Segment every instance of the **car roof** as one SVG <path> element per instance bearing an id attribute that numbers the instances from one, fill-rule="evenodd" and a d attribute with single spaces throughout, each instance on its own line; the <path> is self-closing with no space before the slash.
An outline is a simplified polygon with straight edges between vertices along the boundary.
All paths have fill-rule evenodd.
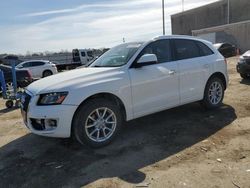
<path id="1" fill-rule="evenodd" d="M 184 35 L 161 35 L 163 36 L 158 36 L 153 38 L 152 40 L 156 40 L 167 39 L 186 39 L 198 41 L 200 42 L 212 44 L 211 42 L 200 38 L 194 36 Z"/>
<path id="2" fill-rule="evenodd" d="M 153 38 L 153 40 L 164 39 L 185 39 L 200 40 L 204 40 L 197 37 L 186 35 L 160 35 L 162 36 L 157 36 Z"/>
<path id="3" fill-rule="evenodd" d="M 27 61 L 23 61 L 22 63 L 35 62 L 42 62 L 47 63 L 51 61 L 45 60 L 29 60 Z"/>

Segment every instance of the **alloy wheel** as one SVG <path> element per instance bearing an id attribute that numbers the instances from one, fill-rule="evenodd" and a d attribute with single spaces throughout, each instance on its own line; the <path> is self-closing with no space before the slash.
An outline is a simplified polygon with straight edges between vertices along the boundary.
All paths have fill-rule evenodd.
<path id="1" fill-rule="evenodd" d="M 110 109 L 106 107 L 100 107 L 91 112 L 88 116 L 85 123 L 85 131 L 87 135 L 92 141 L 99 142 L 103 142 L 109 139 L 113 134 L 116 128 L 117 123 L 117 119 L 115 113 Z"/>

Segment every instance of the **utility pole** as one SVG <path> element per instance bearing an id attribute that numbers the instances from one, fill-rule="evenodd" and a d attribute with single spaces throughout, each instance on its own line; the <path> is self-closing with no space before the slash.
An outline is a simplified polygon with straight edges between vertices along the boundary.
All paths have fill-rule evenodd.
<path id="1" fill-rule="evenodd" d="M 227 7 L 228 7 L 227 18 L 227 23 L 230 24 L 230 0 L 228 0 Z"/>
<path id="2" fill-rule="evenodd" d="M 184 0 L 182 0 L 182 12 L 184 12 Z"/>
<path id="3" fill-rule="evenodd" d="M 163 35 L 165 35 L 165 13 L 164 8 L 165 10 L 165 6 L 164 3 L 165 5 L 164 0 L 162 0 L 162 11 L 163 25 Z"/>

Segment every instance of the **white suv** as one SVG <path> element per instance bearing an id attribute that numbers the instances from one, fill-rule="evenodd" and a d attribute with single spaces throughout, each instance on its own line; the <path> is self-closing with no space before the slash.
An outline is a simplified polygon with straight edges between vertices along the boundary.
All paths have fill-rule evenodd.
<path id="1" fill-rule="evenodd" d="M 211 109 L 221 105 L 228 82 L 227 67 L 226 62 L 223 57 L 209 42 L 191 37 L 185 36 L 161 36 L 153 39 L 147 42 L 141 42 L 125 43 L 110 49 L 96 60 L 89 67 L 66 72 L 43 79 L 33 83 L 28 87 L 22 98 L 22 114 L 26 125 L 33 133 L 44 136 L 57 137 L 68 137 L 73 136 L 82 144 L 86 143 L 94 147 L 98 147 L 103 146 L 111 142 L 118 133 L 124 120 L 126 121 L 181 105 L 197 101 L 201 101 L 204 106 Z"/>
<path id="2" fill-rule="evenodd" d="M 31 73 L 32 77 L 37 78 L 41 78 L 45 77 L 50 76 L 57 73 L 58 72 L 57 69 L 56 65 L 49 61 L 41 60 L 33 60 L 29 61 L 25 61 L 17 65 L 16 68 L 21 69 L 28 69 Z"/>

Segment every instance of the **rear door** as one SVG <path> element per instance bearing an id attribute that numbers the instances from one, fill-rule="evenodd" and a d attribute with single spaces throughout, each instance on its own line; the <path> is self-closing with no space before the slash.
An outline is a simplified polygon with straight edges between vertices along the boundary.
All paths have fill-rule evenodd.
<path id="1" fill-rule="evenodd" d="M 177 63 L 172 61 L 172 58 L 170 44 L 170 40 L 160 40 L 151 43 L 143 49 L 137 58 L 138 59 L 145 54 L 155 54 L 158 60 L 158 64 L 146 65 L 140 68 L 133 68 L 134 66 L 129 69 L 130 78 L 131 80 L 132 98 L 134 114 L 135 118 L 155 112 L 178 105 L 180 101 L 179 100 L 178 72 Z"/>
<path id="2" fill-rule="evenodd" d="M 43 76 L 43 73 L 46 68 L 45 66 L 45 62 L 39 61 L 34 61 L 33 63 L 32 61 L 32 65 L 31 67 L 35 75 L 35 77 L 39 78 Z"/>
<path id="3" fill-rule="evenodd" d="M 211 58 L 207 57 L 213 53 L 207 46 L 202 43 L 198 41 L 187 39 L 174 39 L 175 53 L 175 58 L 179 68 L 180 84 L 179 82 L 180 90 L 180 103 L 183 104 L 203 99 L 204 88 L 209 74 L 211 68 L 212 70 L 212 65 Z M 202 47 L 208 50 L 207 55 L 205 55 L 202 49 Z"/>

